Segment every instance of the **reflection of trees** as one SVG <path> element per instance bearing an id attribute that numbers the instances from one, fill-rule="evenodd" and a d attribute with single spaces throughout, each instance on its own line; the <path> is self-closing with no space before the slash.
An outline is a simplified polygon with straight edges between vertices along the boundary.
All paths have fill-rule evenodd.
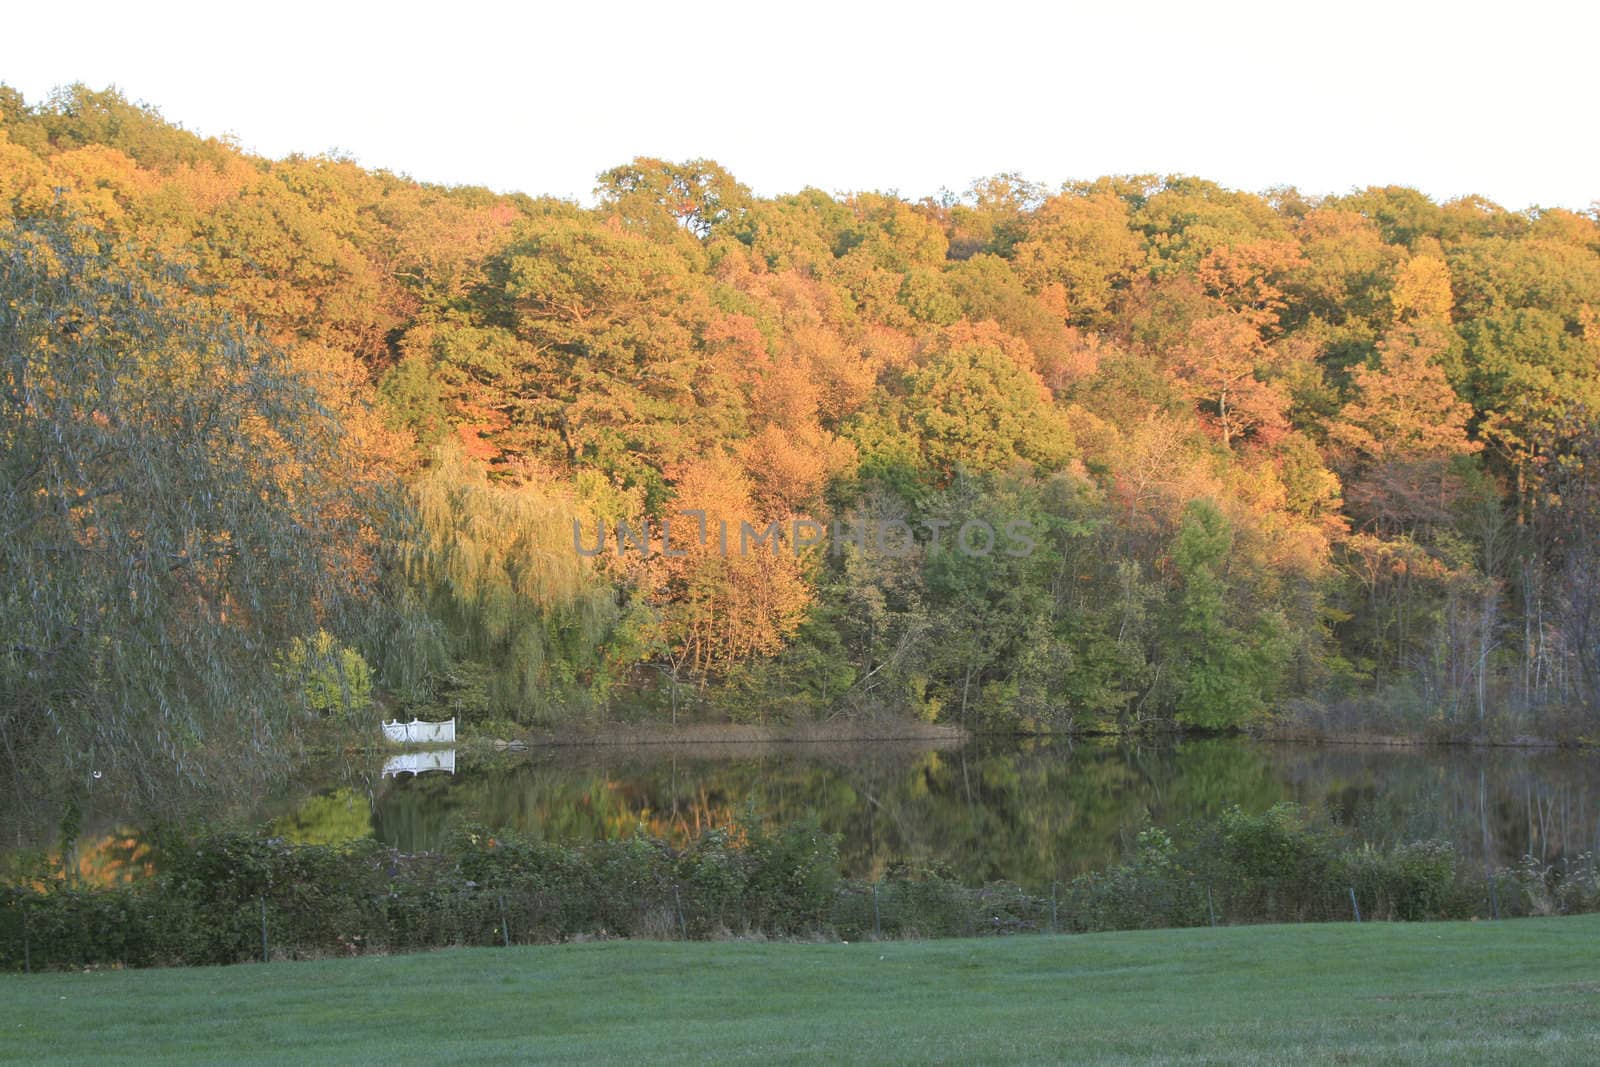
<path id="1" fill-rule="evenodd" d="M 106 887 L 137 879 L 155 872 L 153 848 L 135 831 L 120 827 L 114 832 L 86 841 L 80 841 L 74 852 L 74 873 L 81 884 L 97 887 Z M 52 867 L 58 863 L 60 857 L 52 857 Z"/>
<path id="2" fill-rule="evenodd" d="M 1273 746 L 1264 749 L 1294 800 L 1326 809 L 1334 816 L 1356 827 L 1363 836 L 1384 843 L 1430 838 L 1450 840 L 1468 856 L 1504 865 L 1530 854 L 1545 863 L 1558 863 L 1588 851 L 1600 852 L 1600 780 L 1594 760 L 1581 754 L 1500 749 L 1457 749 L 1429 752 L 1364 748 Z"/>
<path id="3" fill-rule="evenodd" d="M 371 834 L 371 807 L 366 797 L 349 787 L 345 787 L 311 797 L 290 814 L 278 818 L 270 824 L 270 832 L 298 844 L 334 845 L 367 837 Z"/>
<path id="4" fill-rule="evenodd" d="M 1600 798 L 1595 769 L 1583 760 L 1558 755 L 1269 746 L 1229 740 L 1203 740 L 1166 746 L 1047 741 L 978 743 L 946 752 L 875 751 L 865 745 L 727 760 L 592 753 L 588 764 L 538 759 L 503 768 L 396 783 L 379 800 L 375 822 L 380 838 L 404 848 L 423 848 L 437 841 L 452 816 L 562 842 L 624 836 L 639 830 L 680 842 L 705 827 L 729 825 L 749 806 L 762 818 L 784 823 L 815 815 L 825 829 L 841 834 L 844 866 L 852 876 L 873 876 L 896 864 L 943 868 L 969 882 L 1006 878 L 1035 886 L 1112 863 L 1147 820 L 1163 826 L 1214 816 L 1233 803 L 1258 812 L 1285 798 L 1325 811 L 1381 842 L 1443 837 L 1475 857 L 1487 847 L 1504 864 L 1528 851 L 1549 861 L 1596 844 L 1595 800 Z"/>
<path id="5" fill-rule="evenodd" d="M 1035 743 L 973 746 L 950 752 L 894 752 L 875 757 L 842 747 L 832 759 L 771 755 L 727 761 L 632 757 L 611 765 L 582 767 L 541 760 L 450 778 L 432 775 L 393 784 L 379 798 L 374 822 L 379 838 L 407 850 L 436 844 L 452 819 L 510 828 L 530 837 L 568 841 L 624 836 L 639 831 L 681 842 L 705 828 L 732 824 L 748 806 L 760 817 L 780 824 L 815 816 L 825 829 L 841 834 L 844 865 L 852 875 L 872 876 L 895 864 L 945 868 L 964 880 L 1014 879 L 1036 885 L 1110 863 L 1148 817 L 1168 821 L 1219 811 L 1232 802 L 1262 809 L 1283 796 L 1262 757 L 1249 745 L 1206 741 L 1174 749 Z"/>
<path id="6" fill-rule="evenodd" d="M 316 808 L 331 785 L 342 784 L 355 787 L 350 819 L 367 819 L 365 757 L 353 753 L 350 760 L 321 760 L 301 766 L 292 778 L 263 771 L 195 784 L 167 776 L 160 796 L 149 796 L 131 788 L 129 782 L 112 779 L 91 782 L 90 788 L 74 797 L 35 798 L 26 811 L 8 811 L 0 804 L 1 842 L 14 843 L 19 852 L 39 850 L 51 871 L 75 874 L 88 884 L 102 885 L 151 873 L 159 862 L 158 831 L 180 835 L 224 828 L 241 829 L 292 818 L 303 808 Z M 0 873 L 7 869 L 5 847 L 0 844 Z M 309 816 L 313 823 L 327 820 L 331 811 Z"/>
<path id="7" fill-rule="evenodd" d="M 1262 760 L 1247 746 L 1197 743 L 1175 748 L 1048 744 L 1009 748 L 975 746 L 931 760 L 921 771 L 914 790 L 883 791 L 884 807 L 871 818 L 867 833 L 846 833 L 845 854 L 856 873 L 872 874 L 893 862 L 947 865 L 957 877 L 971 881 L 1005 878 L 1033 885 L 1104 866 L 1116 859 L 1147 818 L 1167 823 L 1215 811 L 1231 803 L 1263 808 L 1278 798 Z"/>
<path id="8" fill-rule="evenodd" d="M 438 845 L 450 823 L 459 817 L 463 806 L 472 796 L 461 788 L 478 781 L 478 776 L 464 777 L 458 782 L 455 775 L 429 774 L 383 784 L 384 788 L 374 796 L 372 822 L 375 836 L 387 844 L 407 852 L 423 851 Z"/>

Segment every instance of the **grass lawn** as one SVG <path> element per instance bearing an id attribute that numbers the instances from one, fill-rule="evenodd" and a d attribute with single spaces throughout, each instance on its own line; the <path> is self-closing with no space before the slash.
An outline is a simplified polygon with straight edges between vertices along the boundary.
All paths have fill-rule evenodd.
<path id="1" fill-rule="evenodd" d="M 612 942 L 212 968 L 0 976 L 0 1060 L 98 1062 L 117 1059 L 199 1063 L 527 1061 L 658 1063 L 756 1059 L 766 1062 L 1240 1062 L 1600 1063 L 1600 916 L 1480 923 L 1306 925 L 919 942 L 808 944 Z"/>

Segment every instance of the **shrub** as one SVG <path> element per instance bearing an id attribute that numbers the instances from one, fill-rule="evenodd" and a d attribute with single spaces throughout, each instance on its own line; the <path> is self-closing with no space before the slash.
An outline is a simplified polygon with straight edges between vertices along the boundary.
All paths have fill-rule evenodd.
<path id="1" fill-rule="evenodd" d="M 1342 856 L 1337 880 L 1346 883 L 1356 894 L 1364 917 L 1369 919 L 1413 921 L 1444 918 L 1464 918 L 1471 914 L 1475 905 L 1475 893 L 1466 889 L 1458 876 L 1455 853 L 1449 847 L 1437 842 L 1418 842 L 1398 846 L 1387 853 L 1365 845 Z"/>
<path id="2" fill-rule="evenodd" d="M 373 687 L 371 670 L 365 659 L 355 649 L 340 646 L 332 634 L 320 629 L 310 640 L 295 637 L 279 661 L 279 673 L 292 685 L 297 687 L 300 698 L 310 711 L 347 719 L 371 707 Z"/>
<path id="3" fill-rule="evenodd" d="M 463 826 L 437 852 L 409 855 L 367 840 L 326 846 L 233 832 L 161 843 L 158 874 L 133 884 L 91 890 L 37 877 L 0 889 L 0 969 L 239 962 L 260 958 L 264 944 L 272 957 L 307 957 L 465 945 L 547 942 L 582 937 L 714 937 L 729 932 L 792 937 L 943 937 L 1045 930 L 1086 931 L 1268 921 L 1350 920 L 1352 891 L 1366 919 L 1411 920 L 1600 911 L 1600 875 L 1592 856 L 1548 866 L 1530 859 L 1497 876 L 1492 893 L 1476 876 L 1465 877 L 1450 847 L 1425 841 L 1388 848 L 1354 847 L 1334 828 L 1312 824 L 1300 808 L 1281 806 L 1255 816 L 1235 809 L 1176 834 L 1147 828 L 1121 864 L 1067 882 L 1055 900 L 1008 883 L 968 887 L 947 871 L 893 867 L 878 884 L 840 879 L 838 839 L 812 822 L 777 829 L 759 823 L 703 833 L 681 848 L 647 836 L 568 847 Z"/>
<path id="4" fill-rule="evenodd" d="M 1192 857 L 1187 863 L 1172 838 L 1160 829 L 1148 829 L 1139 836 L 1137 847 L 1128 861 L 1102 872 L 1093 872 L 1073 880 L 1067 887 L 1064 928 L 1077 931 L 1153 928 L 1198 925 L 1207 915 L 1203 883 L 1196 874 Z"/>

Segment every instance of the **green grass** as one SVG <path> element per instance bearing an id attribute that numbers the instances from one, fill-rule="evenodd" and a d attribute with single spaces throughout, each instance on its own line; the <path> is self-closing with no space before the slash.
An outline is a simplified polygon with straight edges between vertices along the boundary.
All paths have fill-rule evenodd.
<path id="1" fill-rule="evenodd" d="M 840 1062 L 1238 1062 L 1597 1063 L 1600 1054 L 1600 916 L 1476 923 L 1275 926 L 1003 939 L 835 944 L 613 942 L 213 968 L 0 977 L 0 1060 L 221 1062 L 514 1062 Z"/>

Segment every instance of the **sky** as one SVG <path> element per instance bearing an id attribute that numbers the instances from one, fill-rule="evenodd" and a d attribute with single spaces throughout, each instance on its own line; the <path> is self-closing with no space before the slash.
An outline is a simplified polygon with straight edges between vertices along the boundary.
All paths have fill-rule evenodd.
<path id="1" fill-rule="evenodd" d="M 1600 6 L 1530 1 L 1500 5 L 1339 2 L 1077 4 L 803 2 L 789 5 L 714 2 L 490 5 L 469 0 L 430 4 L 135 4 L 82 0 L 71 5 L 17 5 L 0 17 L 0 80 L 38 102 L 59 84 L 113 85 L 194 132 L 235 136 L 245 148 L 270 156 L 335 152 L 422 180 L 590 200 L 596 174 L 636 156 L 715 159 L 762 196 L 804 189 L 896 191 L 913 199 L 1005 171 L 1048 184 L 1115 173 L 1187 173 L 1253 192 L 1290 184 L 1309 194 L 1339 193 L 1372 184 L 1409 184 L 1441 200 L 1476 193 L 1508 207 L 1589 208 L 1600 196 L 1600 138 L 1594 137 L 1594 55 Z"/>

